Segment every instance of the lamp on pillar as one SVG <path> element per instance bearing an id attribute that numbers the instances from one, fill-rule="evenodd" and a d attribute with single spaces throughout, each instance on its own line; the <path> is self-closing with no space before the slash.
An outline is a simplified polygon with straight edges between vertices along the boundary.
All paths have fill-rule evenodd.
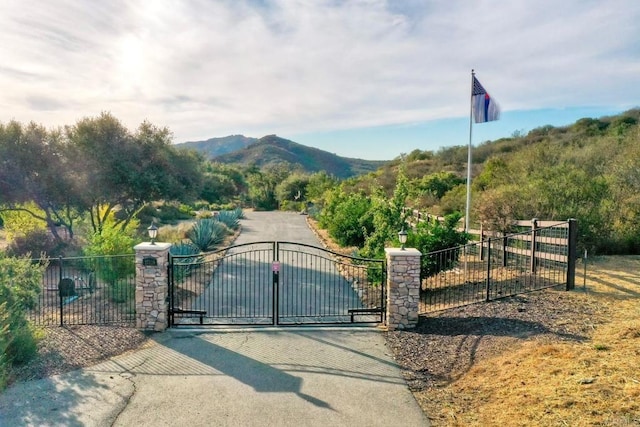
<path id="1" fill-rule="evenodd" d="M 155 240 L 157 236 L 158 230 L 158 229 L 153 222 L 152 223 L 147 229 L 148 234 L 151 240 L 151 245 L 155 245 Z"/>
<path id="2" fill-rule="evenodd" d="M 405 243 L 407 242 L 407 238 L 408 234 L 404 229 L 404 226 L 401 231 L 398 233 L 398 237 L 401 244 L 401 250 L 405 250 Z"/>

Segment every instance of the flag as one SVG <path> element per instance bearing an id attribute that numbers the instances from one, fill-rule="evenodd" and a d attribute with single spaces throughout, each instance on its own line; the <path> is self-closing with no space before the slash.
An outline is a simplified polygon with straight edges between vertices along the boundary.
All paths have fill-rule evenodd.
<path id="1" fill-rule="evenodd" d="M 477 79 L 473 75 L 472 104 L 473 115 L 475 123 L 481 123 L 498 120 L 500 115 L 500 109 L 497 103 L 490 96 Z"/>

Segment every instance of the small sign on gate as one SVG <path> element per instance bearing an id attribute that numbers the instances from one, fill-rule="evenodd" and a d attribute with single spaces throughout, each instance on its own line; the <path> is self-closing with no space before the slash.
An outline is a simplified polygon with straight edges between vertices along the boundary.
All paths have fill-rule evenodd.
<path id="1" fill-rule="evenodd" d="M 280 271 L 280 262 L 278 261 L 273 261 L 272 266 L 272 271 L 277 273 L 278 272 Z"/>

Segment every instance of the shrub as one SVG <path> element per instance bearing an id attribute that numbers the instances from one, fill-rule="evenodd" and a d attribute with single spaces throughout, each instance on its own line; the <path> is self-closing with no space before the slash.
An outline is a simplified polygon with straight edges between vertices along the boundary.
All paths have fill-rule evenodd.
<path id="1" fill-rule="evenodd" d="M 431 252 L 447 249 L 457 248 L 467 243 L 469 239 L 468 233 L 462 232 L 457 232 L 456 227 L 457 223 L 461 217 L 459 213 L 445 216 L 444 223 L 437 222 L 433 223 L 429 223 L 425 222 L 419 223 L 415 230 L 409 232 L 407 240 L 407 246 L 417 248 L 423 255 L 421 258 L 421 273 L 423 278 L 434 275 L 441 271 L 451 268 L 457 261 L 459 251 L 454 252 L 456 256 L 447 257 L 447 262 L 436 262 L 433 257 L 425 256 Z"/>
<path id="2" fill-rule="evenodd" d="M 158 241 L 173 243 L 178 243 L 187 238 L 187 234 L 193 225 L 193 223 L 189 222 L 183 222 L 177 225 L 168 225 L 160 227 L 158 233 Z"/>
<path id="3" fill-rule="evenodd" d="M 228 230 L 222 223 L 211 218 L 205 218 L 197 221 L 189 232 L 188 237 L 194 245 L 204 252 L 209 251 L 214 249 L 216 245 L 222 242 Z"/>
<path id="4" fill-rule="evenodd" d="M 40 280 L 46 265 L 34 264 L 27 258 L 12 258 L 0 253 L 0 390 L 6 383 L 9 370 L 11 366 L 25 363 L 33 358 L 37 352 L 37 337 L 34 330 L 30 327 L 26 319 L 26 310 L 35 306 L 40 289 Z"/>
<path id="5" fill-rule="evenodd" d="M 185 205 L 180 206 L 173 204 L 152 205 L 150 204 L 141 209 L 135 217 L 143 224 L 150 224 L 154 221 L 157 223 L 170 224 L 174 224 L 180 220 L 193 219 L 194 213 L 192 209 Z"/>
<path id="6" fill-rule="evenodd" d="M 9 319 L 9 314 L 6 306 L 6 302 L 2 302 L 0 305 L 0 392 L 6 387 L 7 379 L 8 379 L 9 363 L 7 352 L 9 341 L 9 328 L 10 324 Z"/>
<path id="7" fill-rule="evenodd" d="M 238 229 L 240 225 L 239 220 L 242 214 L 242 210 L 235 210 L 231 211 L 220 211 L 216 218 L 217 220 L 225 225 L 230 229 L 234 230 Z"/>
<path id="8" fill-rule="evenodd" d="M 118 279 L 109 286 L 109 298 L 112 302 L 117 303 L 124 303 L 133 300 L 134 297 L 135 287 L 129 280 L 125 279 Z"/>
<path id="9" fill-rule="evenodd" d="M 345 197 L 335 204 L 332 209 L 322 213 L 322 223 L 325 224 L 330 235 L 342 246 L 362 246 L 365 240 L 365 236 L 373 230 L 372 213 L 370 212 L 371 204 L 371 199 L 361 194 L 352 194 Z"/>
<path id="10" fill-rule="evenodd" d="M 281 202 L 280 206 L 280 210 L 286 211 L 301 212 L 305 211 L 307 203 L 308 202 L 299 201 L 295 201 L 285 200 Z"/>
<path id="11" fill-rule="evenodd" d="M 132 254 L 135 252 L 133 248 L 135 241 L 133 237 L 138 226 L 138 221 L 134 220 L 129 223 L 124 231 L 110 220 L 105 222 L 102 232 L 98 232 L 92 233 L 89 237 L 89 244 L 83 249 L 86 256 L 108 256 Z M 129 257 L 110 257 L 104 259 L 99 268 L 96 269 L 99 276 L 110 285 L 114 285 L 118 279 L 122 279 L 134 274 L 135 270 L 135 265 Z"/>
<path id="12" fill-rule="evenodd" d="M 27 230 L 26 234 L 16 235 L 13 240 L 7 248 L 7 253 L 11 256 L 39 256 L 43 254 L 48 257 L 52 257 L 63 256 L 68 245 L 64 243 L 58 242 L 44 229 Z"/>

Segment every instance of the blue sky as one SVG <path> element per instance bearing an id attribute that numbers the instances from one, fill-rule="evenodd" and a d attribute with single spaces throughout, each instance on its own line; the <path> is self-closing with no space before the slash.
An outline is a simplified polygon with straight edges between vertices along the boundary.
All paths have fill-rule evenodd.
<path id="1" fill-rule="evenodd" d="M 471 69 L 502 109 L 502 120 L 473 126 L 473 144 L 546 125 L 567 125 L 582 117 L 612 115 L 640 105 L 640 3 L 636 0 L 539 0 L 534 2 L 487 0 L 468 1 L 390 0 L 219 0 L 114 0 L 103 2 L 88 0 L 0 0 L 0 120 L 35 121 L 49 127 L 69 125 L 84 117 L 110 111 L 132 130 L 144 120 L 172 129 L 175 143 L 238 134 L 255 137 L 273 134 L 344 156 L 371 159 L 390 159 L 415 150 L 468 144 Z"/>

